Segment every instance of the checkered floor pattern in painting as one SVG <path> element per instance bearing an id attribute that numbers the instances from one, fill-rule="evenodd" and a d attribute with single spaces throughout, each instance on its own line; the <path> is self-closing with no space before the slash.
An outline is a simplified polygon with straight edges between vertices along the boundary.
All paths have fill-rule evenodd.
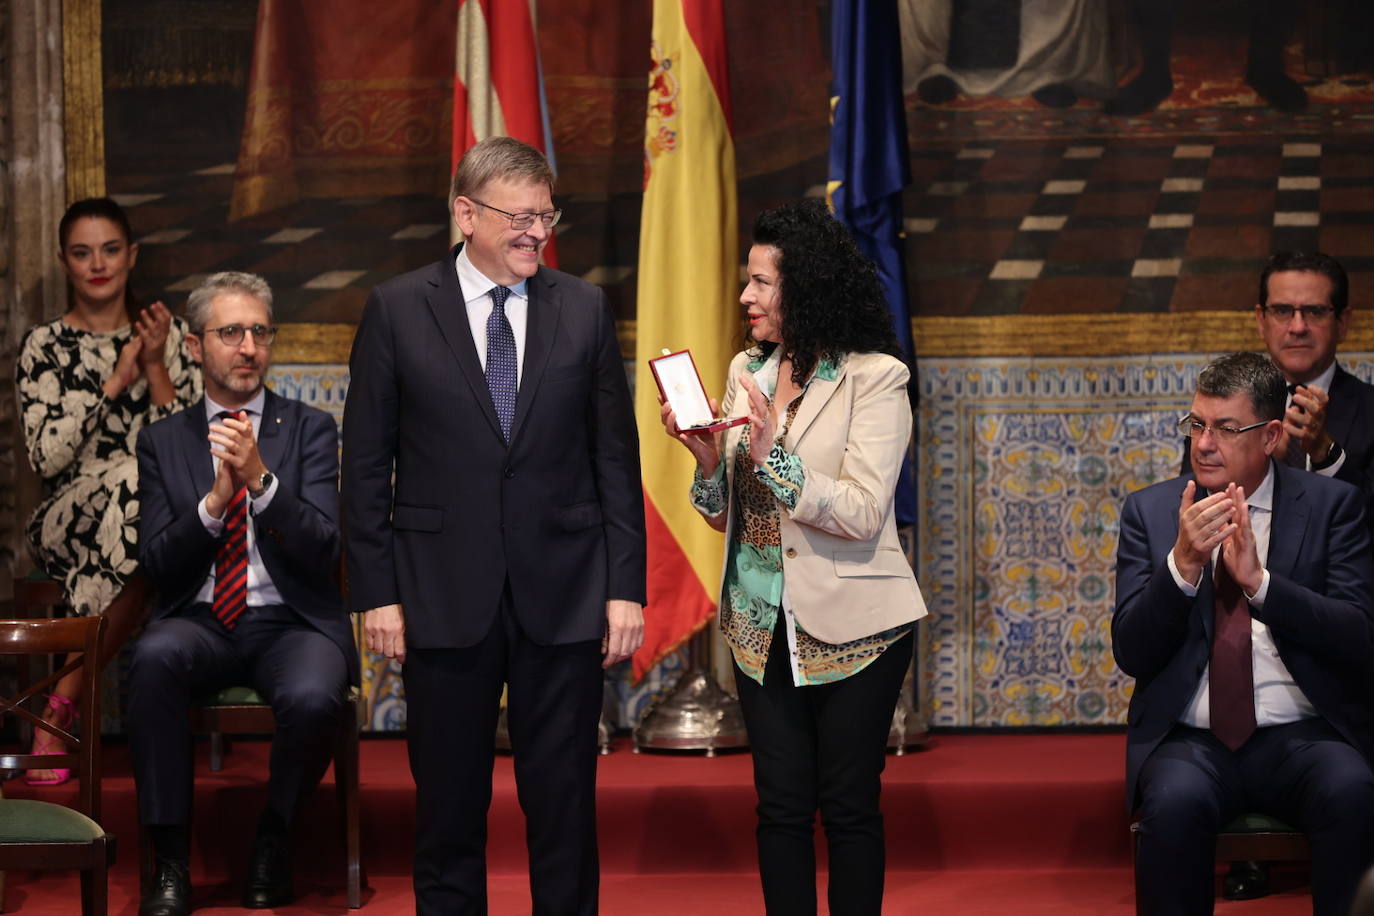
<path id="1" fill-rule="evenodd" d="M 1343 260 L 1356 290 L 1373 287 L 1374 261 L 1374 138 L 1325 139 L 1242 136 L 1228 137 L 1060 139 L 1045 141 L 974 141 L 957 149 L 913 150 L 913 181 L 904 206 L 917 315 L 970 315 L 1180 311 L 1242 307 L 1252 302 L 1259 265 L 1273 250 L 1319 248 Z"/>
<path id="2" fill-rule="evenodd" d="M 913 316 L 1183 311 L 1245 307 L 1252 302 L 1259 264 L 1274 249 L 1319 248 L 1343 260 L 1356 294 L 1374 287 L 1374 136 L 1130 136 L 976 139 L 960 144 L 936 136 L 911 151 L 912 181 L 905 195 L 908 270 Z M 179 175 L 111 176 L 112 193 L 126 206 L 143 245 L 135 278 L 140 295 L 178 307 L 201 276 L 231 268 L 263 273 L 274 286 L 278 321 L 354 323 L 373 284 L 437 259 L 449 246 L 445 204 L 441 196 L 370 197 L 304 200 L 235 224 L 226 219 L 233 165 L 220 164 Z M 633 318 L 640 215 L 638 195 L 559 195 L 564 214 L 558 233 L 560 267 L 604 287 L 619 318 Z M 750 177 L 740 187 L 741 245 L 756 211 L 796 197 L 823 193 L 824 160 L 817 158 L 782 173 Z"/>

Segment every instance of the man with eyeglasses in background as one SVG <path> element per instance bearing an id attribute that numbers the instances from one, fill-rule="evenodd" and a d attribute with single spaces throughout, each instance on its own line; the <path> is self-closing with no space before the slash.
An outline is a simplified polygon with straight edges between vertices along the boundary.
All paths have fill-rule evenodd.
<path id="1" fill-rule="evenodd" d="M 1361 492 L 1344 482 L 1299 470 L 1273 459 L 1284 440 L 1285 378 L 1271 360 L 1259 353 L 1237 353 L 1215 359 L 1201 371 L 1193 403 L 1178 427 L 1189 439 L 1193 472 L 1130 494 L 1121 513 L 1112 637 L 1117 665 L 1136 682 L 1127 716 L 1127 806 L 1138 813 L 1136 883 L 1138 913 L 1212 913 L 1215 838 L 1222 825 L 1251 810 L 1275 816 L 1306 833 L 1312 849 L 1313 913 L 1345 916 L 1362 873 L 1374 859 L 1374 711 L 1369 702 L 1369 660 L 1374 657 L 1374 565 Z"/>
<path id="2" fill-rule="evenodd" d="M 1261 336 L 1273 360 L 1284 374 L 1290 392 L 1283 425 L 1288 438 L 1284 453 L 1289 463 L 1355 484 L 1365 492 L 1367 519 L 1374 527 L 1374 388 L 1338 365 L 1335 351 L 1348 333 L 1353 311 L 1349 304 L 1349 280 L 1340 262 L 1321 252 L 1280 252 L 1270 258 L 1261 277 L 1256 316 Z M 1268 893 L 1267 869 L 1260 863 L 1234 863 L 1226 879 L 1224 892 L 1227 899 L 1254 899 Z"/>
<path id="3" fill-rule="evenodd" d="M 1334 258 L 1319 252 L 1286 251 L 1270 256 L 1261 275 L 1255 314 L 1258 332 L 1271 358 L 1284 375 L 1288 389 L 1281 442 L 1275 456 L 1287 464 L 1346 481 L 1362 489 L 1367 500 L 1374 499 L 1374 388 L 1337 365 L 1336 351 L 1349 329 L 1354 309 L 1349 304 L 1349 281 L 1343 268 Z M 1223 896 L 1233 900 L 1254 899 L 1269 893 L 1266 866 L 1256 862 L 1235 862 L 1223 884 Z M 1374 501 L 1366 504 L 1367 520 L 1374 527 Z M 1183 472 L 1190 470 L 1188 448 L 1184 449 Z"/>
<path id="4" fill-rule="evenodd" d="M 415 889 L 417 914 L 486 914 L 485 844 L 497 718 L 503 684 L 508 686 L 508 723 L 528 847 L 532 911 L 547 916 L 597 913 L 599 876 L 595 798 L 598 723 L 603 697 L 603 668 L 627 659 L 642 642 L 645 593 L 645 522 L 633 410 L 611 310 L 601 289 L 538 263 L 561 212 L 552 205 L 553 173 L 540 151 L 509 137 L 490 137 L 467 150 L 452 177 L 450 212 L 465 241 L 436 263 L 377 286 L 369 298 L 355 337 L 344 423 L 343 496 L 352 610 L 363 612 L 368 649 L 402 662 L 411 771 L 417 787 Z"/>
<path id="5" fill-rule="evenodd" d="M 292 895 L 289 830 L 300 803 L 317 785 L 329 764 L 349 683 L 358 683 L 357 653 L 337 582 L 341 542 L 338 518 L 338 442 L 335 422 L 328 414 L 265 389 L 274 338 L 271 289 L 261 276 L 228 271 L 209 276 L 188 296 L 188 346 L 203 370 L 204 401 L 144 428 L 139 437 L 140 561 L 154 593 L 152 621 L 134 646 L 126 711 L 141 823 L 150 833 L 155 859 L 154 879 L 142 897 L 139 916 L 182 916 L 191 910 L 188 827 L 192 794 L 190 711 L 192 700 L 232 686 L 250 686 L 271 705 L 275 719 L 267 802 L 259 818 L 242 905 L 267 909 L 289 903 Z"/>

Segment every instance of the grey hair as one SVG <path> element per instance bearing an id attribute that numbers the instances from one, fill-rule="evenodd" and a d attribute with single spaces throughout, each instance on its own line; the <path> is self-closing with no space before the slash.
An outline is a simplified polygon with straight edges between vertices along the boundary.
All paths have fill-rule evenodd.
<path id="1" fill-rule="evenodd" d="M 199 334 L 205 330 L 213 300 L 219 295 L 225 293 L 239 293 L 257 298 L 265 305 L 269 323 L 273 314 L 273 296 L 270 286 L 264 278 L 257 274 L 235 271 L 226 271 L 209 275 L 189 294 L 186 307 L 186 319 L 192 332 Z"/>
<path id="2" fill-rule="evenodd" d="M 533 147 L 508 136 L 492 136 L 479 142 L 467 150 L 453 175 L 449 197 L 450 210 L 455 199 L 460 196 L 470 197 L 480 192 L 490 181 L 511 178 L 546 184 L 552 194 L 554 187 L 554 174 L 543 154 Z"/>
<path id="3" fill-rule="evenodd" d="M 1285 379 L 1278 367 L 1265 355 L 1252 352 L 1234 352 L 1214 359 L 1203 368 L 1198 377 L 1197 392 L 1206 396 L 1224 398 L 1240 393 L 1247 395 L 1258 417 L 1265 421 L 1282 419 L 1287 401 L 1287 388 Z"/>

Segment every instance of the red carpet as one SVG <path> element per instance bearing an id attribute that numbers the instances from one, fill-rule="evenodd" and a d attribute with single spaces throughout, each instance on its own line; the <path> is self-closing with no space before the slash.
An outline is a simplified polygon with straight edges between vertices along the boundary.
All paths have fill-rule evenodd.
<path id="1" fill-rule="evenodd" d="M 1127 914 L 1134 912 L 1126 824 L 1121 798 L 1124 740 L 1121 735 L 938 736 L 924 752 L 889 758 L 884 790 L 889 862 L 886 914 L 998 913 Z M 599 796 L 603 914 L 758 914 L 763 909 L 754 870 L 752 782 L 748 755 L 717 757 L 637 755 L 622 745 L 601 761 Z M 197 913 L 235 912 L 251 832 L 262 801 L 266 743 L 238 742 L 218 775 L 199 762 L 193 867 Z M 375 740 L 362 745 L 364 858 L 369 880 L 364 910 L 385 916 L 414 912 L 409 880 L 414 804 L 403 741 Z M 342 889 L 342 839 L 329 776 L 312 801 L 297 846 L 297 904 L 278 911 L 293 914 L 336 913 L 345 910 Z M 498 758 L 490 826 L 491 913 L 528 913 L 523 830 L 509 758 Z M 137 908 L 137 858 L 134 795 L 126 748 L 114 745 L 108 749 L 104 821 L 120 839 L 119 860 L 111 880 L 111 913 L 134 915 Z M 80 911 L 74 875 L 10 873 L 6 912 L 65 916 Z M 1281 893 L 1262 901 L 1218 904 L 1221 915 L 1303 913 L 1311 909 L 1301 869 L 1276 875 Z M 66 798 L 73 789 L 34 789 L 14 779 L 3 786 L 7 797 Z"/>

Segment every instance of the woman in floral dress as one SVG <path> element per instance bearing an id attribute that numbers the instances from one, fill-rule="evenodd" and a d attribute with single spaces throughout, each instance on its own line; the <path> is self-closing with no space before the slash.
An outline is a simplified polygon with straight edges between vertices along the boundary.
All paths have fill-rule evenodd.
<path id="1" fill-rule="evenodd" d="M 59 227 L 60 256 L 70 283 L 72 305 L 65 315 L 30 329 L 22 342 L 16 376 L 27 453 L 34 469 L 43 479 L 45 497 L 28 522 L 27 532 L 34 555 L 45 573 L 62 583 L 69 607 L 79 615 L 101 614 L 107 618 L 104 650 L 108 658 L 116 652 L 144 615 L 146 592 L 137 564 L 137 434 L 144 425 L 190 405 L 201 396 L 201 376 L 183 343 L 187 327 L 159 301 L 140 309 L 129 288 L 129 275 L 139 253 L 125 213 L 112 199 L 79 200 L 66 211 Z M 75 717 L 80 671 L 59 680 L 49 700 L 46 717 L 64 727 Z M 57 784 L 69 778 L 69 770 L 30 770 L 30 784 Z M 35 736 L 34 753 L 57 751 L 57 739 L 41 731 Z"/>

